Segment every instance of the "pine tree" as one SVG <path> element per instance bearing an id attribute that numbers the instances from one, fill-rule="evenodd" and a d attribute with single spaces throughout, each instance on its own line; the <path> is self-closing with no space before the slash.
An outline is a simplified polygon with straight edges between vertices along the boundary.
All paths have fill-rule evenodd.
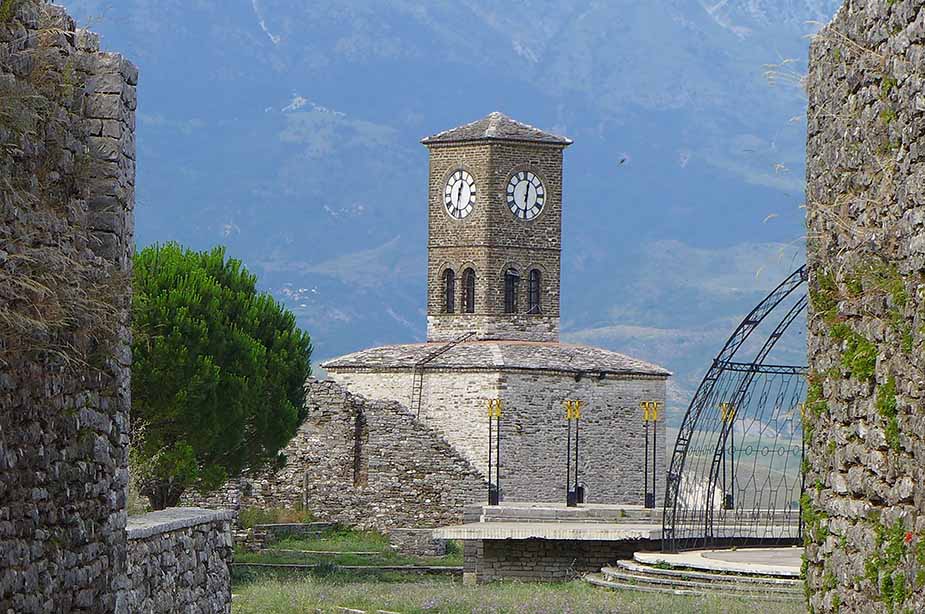
<path id="1" fill-rule="evenodd" d="M 224 248 L 217 247 L 207 252 L 195 252 L 172 243 L 151 246 L 136 254 L 134 264 L 132 403 L 133 441 L 133 468 L 141 493 L 149 497 L 155 510 L 176 505 L 184 491 L 192 487 L 207 493 L 246 468 L 258 469 L 278 462 L 280 449 L 291 439 L 304 416 L 304 383 L 310 372 L 311 343 L 309 335 L 296 328 L 294 316 L 269 295 L 256 291 L 256 279 L 236 259 L 226 259 Z"/>

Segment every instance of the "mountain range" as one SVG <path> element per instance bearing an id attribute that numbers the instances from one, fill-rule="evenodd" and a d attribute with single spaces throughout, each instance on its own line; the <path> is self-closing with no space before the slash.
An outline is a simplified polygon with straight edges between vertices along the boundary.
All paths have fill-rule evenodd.
<path id="1" fill-rule="evenodd" d="M 332 1 L 258 0 L 60 0 L 82 24 L 102 33 L 104 47 L 124 54 L 140 67 L 136 238 L 139 246 L 172 240 L 200 249 L 222 243 L 259 276 L 261 287 L 285 303 L 314 338 L 314 362 L 372 345 L 424 340 L 425 324 L 427 153 L 419 139 L 496 111 L 575 140 L 564 156 L 562 339 L 598 345 L 661 364 L 673 371 L 670 413 L 677 418 L 714 354 L 744 313 L 803 260 L 804 75 L 809 37 L 837 11 L 838 0 L 587 0 Z M 781 350 L 793 361 L 805 360 L 801 330 Z"/>

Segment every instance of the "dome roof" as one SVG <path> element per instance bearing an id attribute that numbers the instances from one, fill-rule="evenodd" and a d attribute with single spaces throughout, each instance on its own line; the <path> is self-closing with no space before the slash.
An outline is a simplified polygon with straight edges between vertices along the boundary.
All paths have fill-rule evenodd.
<path id="1" fill-rule="evenodd" d="M 486 340 L 460 343 L 426 363 L 426 369 L 444 369 L 556 371 L 569 373 L 642 375 L 668 377 L 672 374 L 660 366 L 605 349 L 588 346 L 546 342 Z M 321 366 L 326 370 L 403 370 L 410 369 L 447 344 L 443 342 L 384 346 L 363 350 L 326 361 Z"/>

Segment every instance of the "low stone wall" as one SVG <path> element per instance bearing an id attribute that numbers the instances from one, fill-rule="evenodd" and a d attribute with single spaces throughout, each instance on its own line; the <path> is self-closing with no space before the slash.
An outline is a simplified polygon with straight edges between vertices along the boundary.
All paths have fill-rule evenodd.
<path id="1" fill-rule="evenodd" d="M 660 542 L 648 540 L 599 541 L 527 539 L 523 540 L 475 540 L 464 542 L 464 582 L 486 582 L 504 579 L 539 581 L 567 581 L 585 573 L 598 572 L 603 567 L 620 559 L 631 558 L 634 552 L 642 550 L 657 550 Z"/>
<path id="2" fill-rule="evenodd" d="M 401 553 L 422 556 L 442 556 L 446 554 L 448 540 L 434 538 L 432 529 L 397 528 L 389 530 L 388 535 L 391 548 Z"/>
<path id="3" fill-rule="evenodd" d="M 230 568 L 233 552 L 231 529 L 234 512 L 225 510 L 208 510 L 197 508 L 169 508 L 164 510 L 130 518 L 127 525 L 127 563 L 128 583 L 126 597 L 130 612 L 141 614 L 178 614 L 182 613 L 213 614 L 227 614 L 231 612 Z"/>

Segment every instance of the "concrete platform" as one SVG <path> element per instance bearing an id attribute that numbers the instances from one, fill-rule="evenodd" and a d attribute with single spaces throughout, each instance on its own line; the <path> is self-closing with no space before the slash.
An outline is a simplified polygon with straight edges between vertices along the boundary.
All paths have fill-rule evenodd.
<path id="1" fill-rule="evenodd" d="M 545 502 L 505 502 L 498 506 L 476 505 L 467 508 L 465 514 L 466 524 L 440 528 L 433 531 L 433 537 L 440 539 L 469 540 L 517 540 L 534 539 L 590 541 L 620 541 L 661 539 L 661 512 L 636 505 L 585 504 L 575 507 Z"/>
<path id="2" fill-rule="evenodd" d="M 583 504 L 576 507 L 567 507 L 564 503 L 536 502 L 503 502 L 496 506 L 480 505 L 470 506 L 466 511 L 466 519 L 472 519 L 476 517 L 483 522 L 513 522 L 517 521 L 534 522 L 599 522 L 610 523 L 661 524 L 661 510 L 645 508 L 639 505 Z"/>
<path id="3" fill-rule="evenodd" d="M 592 541 L 658 540 L 661 536 L 661 526 L 653 524 L 635 524 L 625 523 L 613 524 L 597 522 L 539 521 L 537 522 L 478 522 L 440 528 L 433 531 L 434 538 L 460 540 L 521 540 L 530 539 Z"/>
<path id="4" fill-rule="evenodd" d="M 800 578 L 802 547 L 784 547 L 780 548 L 747 548 L 715 550 L 700 550 L 677 553 L 645 552 L 634 553 L 634 561 L 648 565 L 666 564 L 676 568 L 684 568 L 732 573 L 792 578 Z"/>

